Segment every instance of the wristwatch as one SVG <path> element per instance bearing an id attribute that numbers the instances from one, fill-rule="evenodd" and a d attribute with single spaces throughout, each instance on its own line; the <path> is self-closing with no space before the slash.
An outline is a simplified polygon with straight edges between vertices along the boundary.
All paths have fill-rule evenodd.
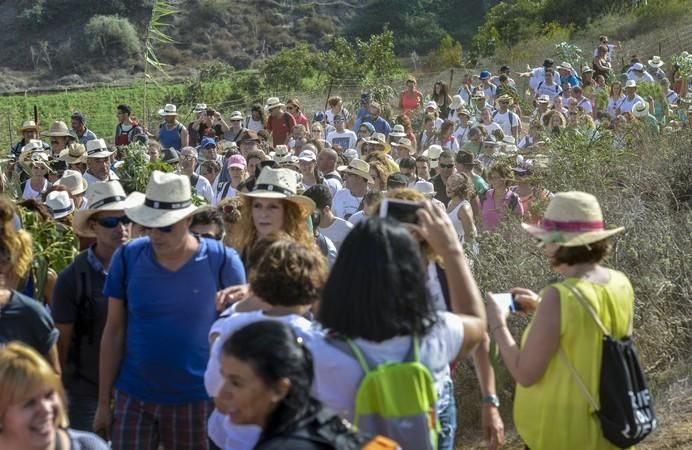
<path id="1" fill-rule="evenodd" d="M 483 397 L 481 402 L 483 403 L 481 404 L 489 404 L 497 408 L 501 407 L 500 406 L 500 403 L 499 398 L 495 395 L 488 395 L 490 396 Z"/>

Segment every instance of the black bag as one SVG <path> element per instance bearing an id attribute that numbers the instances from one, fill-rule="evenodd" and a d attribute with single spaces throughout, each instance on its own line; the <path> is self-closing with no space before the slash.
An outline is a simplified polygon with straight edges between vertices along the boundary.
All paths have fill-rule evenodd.
<path id="1" fill-rule="evenodd" d="M 559 354 L 570 370 L 571 374 L 598 416 L 600 421 L 603 435 L 610 442 L 620 448 L 628 448 L 645 439 L 656 427 L 656 419 L 653 408 L 653 402 L 631 336 L 627 336 L 620 340 L 613 338 L 600 320 L 591 306 L 584 298 L 580 291 L 567 283 L 563 283 L 587 310 L 603 334 L 603 349 L 599 391 L 601 407 L 600 409 L 577 373 L 560 348 Z"/>

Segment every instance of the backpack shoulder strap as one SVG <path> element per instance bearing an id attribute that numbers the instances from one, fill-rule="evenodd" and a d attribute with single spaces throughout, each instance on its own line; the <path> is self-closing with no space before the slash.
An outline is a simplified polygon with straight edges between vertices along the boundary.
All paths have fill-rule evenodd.
<path id="1" fill-rule="evenodd" d="M 331 336 L 327 338 L 328 343 L 349 356 L 354 357 L 359 363 L 364 373 L 366 374 L 377 366 L 377 364 L 361 351 L 355 342 L 349 338 L 338 336 Z"/>
<path id="2" fill-rule="evenodd" d="M 411 345 L 404 361 L 409 362 L 420 362 L 420 341 L 418 335 L 414 334 L 411 341 Z"/>
<path id="3" fill-rule="evenodd" d="M 200 175 L 196 173 L 193 172 L 193 173 L 190 178 L 191 185 L 193 189 L 196 189 L 196 186 L 199 180 Z"/>
<path id="4" fill-rule="evenodd" d="M 558 350 L 559 356 L 570 372 L 570 374 L 581 391 L 589 403 L 594 413 L 595 412 L 599 411 L 598 405 L 581 378 L 574 367 L 570 362 L 561 347 Z"/>

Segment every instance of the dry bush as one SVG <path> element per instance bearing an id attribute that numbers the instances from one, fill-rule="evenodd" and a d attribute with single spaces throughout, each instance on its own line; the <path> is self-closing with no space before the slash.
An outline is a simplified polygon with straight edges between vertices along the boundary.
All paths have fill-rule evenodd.
<path id="1" fill-rule="evenodd" d="M 629 149 L 618 151 L 611 150 L 611 135 L 607 132 L 599 132 L 600 137 L 565 135 L 554 140 L 546 152 L 550 162 L 546 170 L 537 174 L 537 183 L 553 191 L 580 190 L 592 193 L 598 198 L 603 210 L 607 226 L 624 226 L 627 230 L 613 239 L 610 255 L 605 264 L 626 274 L 633 284 L 635 293 L 635 313 L 634 336 L 655 397 L 674 381 L 676 367 L 689 367 L 692 339 L 692 304 L 690 288 L 689 256 L 692 252 L 690 181 L 692 129 L 658 137 L 642 136 L 636 126 L 631 132 L 633 145 Z M 515 286 L 526 287 L 537 291 L 560 278 L 550 271 L 547 262 L 536 242 L 521 229 L 518 220 L 510 218 L 500 225 L 497 233 L 480 237 L 481 253 L 474 261 L 474 274 L 482 291 L 504 291 Z M 469 438 L 465 430 L 479 430 L 479 391 L 472 368 L 461 364 L 456 377 L 460 437 Z M 514 386 L 498 355 L 494 352 L 498 391 L 503 403 L 502 414 L 506 425 L 511 424 L 511 402 Z M 510 320 L 510 326 L 516 338 L 520 337 L 528 320 L 514 315 Z"/>

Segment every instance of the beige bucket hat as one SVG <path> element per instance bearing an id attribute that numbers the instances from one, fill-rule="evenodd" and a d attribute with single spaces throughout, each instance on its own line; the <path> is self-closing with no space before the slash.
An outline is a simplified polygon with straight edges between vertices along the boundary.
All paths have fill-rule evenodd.
<path id="1" fill-rule="evenodd" d="M 96 237 L 88 224 L 89 219 L 95 214 L 101 211 L 124 211 L 129 203 L 128 198 L 121 184 L 117 181 L 108 181 L 104 182 L 96 182 L 89 185 L 85 195 L 87 201 L 88 209 L 77 211 L 73 220 L 73 229 L 77 235 L 85 237 Z"/>
<path id="2" fill-rule="evenodd" d="M 361 177 L 365 179 L 372 184 L 373 180 L 370 174 L 370 164 L 363 160 L 355 158 L 346 166 L 341 166 L 336 169 L 341 172 L 353 174 Z"/>
<path id="3" fill-rule="evenodd" d="M 439 164 L 439 160 L 441 153 L 442 155 L 443 150 L 441 146 L 436 144 L 432 144 L 421 154 L 429 159 L 430 168 L 437 168 Z"/>
<path id="4" fill-rule="evenodd" d="M 82 174 L 78 171 L 68 169 L 63 172 L 62 178 L 57 180 L 55 184 L 64 186 L 72 195 L 78 195 L 82 194 L 87 190 L 88 186 L 87 181 L 83 178 Z"/>
<path id="5" fill-rule="evenodd" d="M 277 107 L 281 107 L 286 106 L 282 103 L 278 97 L 269 97 L 267 101 L 265 108 L 266 111 L 269 111 Z"/>
<path id="6" fill-rule="evenodd" d="M 25 131 L 32 130 L 38 131 L 39 127 L 38 126 L 34 120 L 28 120 L 24 122 L 23 122 L 22 126 L 18 129 L 18 132 L 21 133 Z"/>
<path id="7" fill-rule="evenodd" d="M 314 201 L 308 197 L 301 195 L 297 195 L 297 188 L 298 184 L 296 172 L 290 169 L 282 168 L 274 169 L 270 167 L 264 167 L 261 172 L 252 191 L 248 193 L 239 193 L 243 196 L 254 198 L 262 198 L 283 199 L 295 203 L 304 211 L 305 215 L 309 215 L 316 207 Z"/>
<path id="8" fill-rule="evenodd" d="M 193 204 L 189 177 L 170 173 L 154 171 L 150 178 L 144 197 L 131 195 L 128 201 L 130 205 L 125 207 L 125 213 L 132 221 L 145 227 L 156 228 L 173 225 L 196 211 L 197 207 Z"/>
<path id="9" fill-rule="evenodd" d="M 528 233 L 546 243 L 554 243 L 567 247 L 582 246 L 602 240 L 623 231 L 623 227 L 606 230 L 601 209 L 596 197 L 587 193 L 576 191 L 557 193 L 548 205 L 542 222 L 537 226 L 526 224 L 521 225 Z"/>
<path id="10" fill-rule="evenodd" d="M 61 151 L 58 157 L 64 161 L 69 164 L 87 163 L 87 155 L 85 146 L 81 144 L 77 143 L 72 143 L 67 146 L 67 148 Z"/>
<path id="11" fill-rule="evenodd" d="M 65 122 L 61 121 L 54 121 L 50 126 L 48 130 L 42 133 L 43 136 L 52 137 L 68 137 L 72 136 L 70 130 L 67 126 Z"/>

